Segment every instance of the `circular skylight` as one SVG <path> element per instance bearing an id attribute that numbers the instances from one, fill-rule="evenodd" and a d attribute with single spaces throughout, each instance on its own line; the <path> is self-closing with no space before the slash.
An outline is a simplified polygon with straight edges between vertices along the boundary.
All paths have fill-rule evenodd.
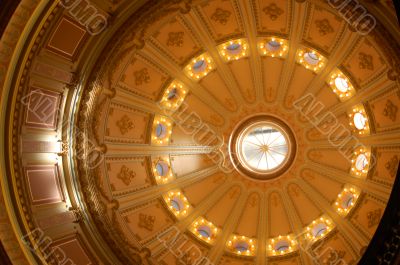
<path id="1" fill-rule="evenodd" d="M 335 87 L 341 92 L 347 92 L 349 88 L 349 85 L 345 78 L 339 77 L 337 77 L 335 80 Z"/>
<path id="2" fill-rule="evenodd" d="M 157 125 L 155 130 L 156 132 L 156 137 L 162 139 L 160 138 L 164 138 L 167 134 L 167 128 L 164 124 L 160 123 L 158 124 Z"/>
<path id="3" fill-rule="evenodd" d="M 170 203 L 171 203 L 172 208 L 179 212 L 180 211 L 184 208 L 184 204 L 183 203 L 178 197 L 174 197 L 171 201 Z"/>
<path id="4" fill-rule="evenodd" d="M 356 128 L 360 130 L 364 129 L 366 124 L 366 120 L 365 116 L 361 113 L 360 114 L 359 112 L 355 114 L 353 118 L 354 124 Z"/>
<path id="5" fill-rule="evenodd" d="M 290 245 L 288 241 L 284 240 L 280 240 L 282 241 L 277 242 L 274 247 L 274 250 L 277 251 L 284 251 L 288 250 Z"/>
<path id="6" fill-rule="evenodd" d="M 319 237 L 323 235 L 327 230 L 327 225 L 323 223 L 321 223 L 317 224 L 312 230 L 312 233 L 314 237 Z"/>
<path id="7" fill-rule="evenodd" d="M 281 129 L 271 124 L 259 124 L 261 125 L 250 128 L 243 136 L 241 140 L 239 150 L 242 161 L 250 168 L 257 171 L 267 171 L 275 169 L 285 161 L 288 153 L 288 141 Z"/>
<path id="8" fill-rule="evenodd" d="M 295 138 L 290 128 L 281 120 L 276 117 L 265 114 L 261 114 L 249 118 L 241 123 L 239 123 L 232 133 L 229 144 L 231 161 L 236 169 L 242 174 L 251 178 L 261 180 L 268 180 L 282 175 L 289 167 L 294 160 L 296 149 Z"/>
<path id="9" fill-rule="evenodd" d="M 281 44 L 277 41 L 276 40 L 272 40 L 268 42 L 266 46 L 269 51 L 273 52 L 277 51 L 281 48 Z"/>
<path id="10" fill-rule="evenodd" d="M 157 161 L 156 168 L 157 174 L 162 177 L 165 177 L 168 173 L 169 172 L 169 168 L 168 164 L 164 161 L 159 161 L 158 163 Z"/>
<path id="11" fill-rule="evenodd" d="M 242 46 L 238 43 L 233 43 L 229 45 L 226 48 L 226 49 L 229 53 L 230 54 L 235 55 L 240 53 L 242 49 Z"/>
<path id="12" fill-rule="evenodd" d="M 247 252 L 245 251 L 249 250 L 249 244 L 247 242 L 243 241 L 237 241 L 239 242 L 235 243 L 234 247 L 236 251 L 241 252 Z"/>
<path id="13" fill-rule="evenodd" d="M 203 225 L 205 226 L 201 226 L 197 228 L 198 233 L 202 236 L 207 238 L 211 237 L 211 231 L 210 227 Z"/>
<path id="14" fill-rule="evenodd" d="M 368 163 L 368 160 L 365 154 L 359 154 L 356 159 L 355 165 L 356 169 L 360 171 L 364 170 Z"/>
<path id="15" fill-rule="evenodd" d="M 353 204 L 354 199 L 354 195 L 351 193 L 349 192 L 345 194 L 342 200 L 342 208 L 346 209 L 350 208 Z"/>
<path id="16" fill-rule="evenodd" d="M 202 71 L 206 70 L 207 66 L 207 62 L 204 60 L 198 60 L 198 61 L 194 63 L 192 68 L 194 72 L 198 73 L 200 72 L 204 72 Z"/>
<path id="17" fill-rule="evenodd" d="M 178 98 L 179 94 L 178 89 L 176 88 L 172 88 L 169 92 L 167 96 L 167 99 L 170 101 L 172 101 Z"/>
<path id="18" fill-rule="evenodd" d="M 311 65 L 317 65 L 319 62 L 319 58 L 316 54 L 311 52 L 308 52 L 304 54 L 304 58 L 307 63 Z"/>

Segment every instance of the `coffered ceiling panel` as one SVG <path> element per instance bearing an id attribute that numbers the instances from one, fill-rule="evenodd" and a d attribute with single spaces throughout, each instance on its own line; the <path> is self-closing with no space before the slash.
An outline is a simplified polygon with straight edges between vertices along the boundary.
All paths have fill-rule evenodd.
<path id="1" fill-rule="evenodd" d="M 330 53 L 332 49 L 336 46 L 347 24 L 336 14 L 321 7 L 317 5 L 310 5 L 308 12 L 308 18 L 305 31 L 304 32 L 304 40 L 319 48 L 327 53 Z"/>
<path id="2" fill-rule="evenodd" d="M 216 41 L 227 38 L 232 37 L 240 36 L 243 32 L 243 28 L 237 4 L 235 0 L 225 0 L 219 1 L 215 0 L 211 1 L 205 2 L 198 7 L 198 14 L 202 19 L 203 22 L 212 36 Z"/>
<path id="3" fill-rule="evenodd" d="M 260 0 L 251 0 L 257 25 L 257 29 L 259 34 L 275 32 L 279 35 L 288 33 L 290 20 L 292 17 L 292 1 L 282 1 Z"/>

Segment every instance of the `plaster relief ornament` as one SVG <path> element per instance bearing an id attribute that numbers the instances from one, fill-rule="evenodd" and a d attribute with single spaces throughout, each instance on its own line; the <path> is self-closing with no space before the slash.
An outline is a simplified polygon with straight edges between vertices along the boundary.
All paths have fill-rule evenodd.
<path id="1" fill-rule="evenodd" d="M 182 47 L 184 42 L 184 32 L 170 32 L 168 35 L 167 46 Z"/>
<path id="2" fill-rule="evenodd" d="M 369 211 L 367 214 L 368 224 L 368 228 L 370 228 L 376 226 L 379 222 L 381 217 L 382 211 L 382 209 L 375 209 L 377 210 Z"/>
<path id="3" fill-rule="evenodd" d="M 136 177 L 136 173 L 132 170 L 130 170 L 127 166 L 123 165 L 121 168 L 121 169 L 117 176 L 120 180 L 122 180 L 125 185 L 130 185 L 133 178 L 134 179 Z"/>
<path id="4" fill-rule="evenodd" d="M 149 231 L 153 231 L 154 227 L 154 225 L 156 218 L 155 216 L 144 214 L 140 213 L 139 216 L 139 221 L 138 226 L 141 228 L 145 229 Z"/>
<path id="5" fill-rule="evenodd" d="M 276 3 L 271 3 L 270 5 L 266 6 L 263 10 L 265 14 L 269 16 L 272 21 L 275 21 L 278 17 L 284 13 L 284 11 L 279 7 L 278 7 Z"/>
<path id="6" fill-rule="evenodd" d="M 387 117 L 394 122 L 396 119 L 398 108 L 391 100 L 387 100 L 385 107 L 385 109 L 383 111 L 383 115 Z"/>
<path id="7" fill-rule="evenodd" d="M 137 71 L 134 72 L 135 84 L 138 86 L 143 85 L 145 83 L 149 83 L 150 81 L 150 76 L 147 68 L 142 68 L 141 70 Z"/>
<path id="8" fill-rule="evenodd" d="M 361 69 L 374 70 L 373 57 L 370 55 L 366 54 L 362 52 L 360 53 L 359 54 L 359 68 Z"/>
<path id="9" fill-rule="evenodd" d="M 231 12 L 230 11 L 219 8 L 217 8 L 210 18 L 217 22 L 223 25 L 226 25 L 230 16 L 231 16 Z"/>
<path id="10" fill-rule="evenodd" d="M 396 155 L 394 155 L 385 165 L 385 167 L 389 173 L 389 176 L 393 178 L 397 175 L 396 174 L 399 162 L 399 157 Z"/>
<path id="11" fill-rule="evenodd" d="M 127 115 L 125 115 L 119 120 L 118 120 L 116 124 L 118 128 L 119 128 L 122 135 L 124 135 L 128 133 L 131 130 L 135 128 L 134 124 Z"/>
<path id="12" fill-rule="evenodd" d="M 321 36 L 324 36 L 330 33 L 333 33 L 334 31 L 333 27 L 330 24 L 329 20 L 325 19 L 321 19 L 323 20 L 316 20 L 315 23 L 318 29 Z"/>

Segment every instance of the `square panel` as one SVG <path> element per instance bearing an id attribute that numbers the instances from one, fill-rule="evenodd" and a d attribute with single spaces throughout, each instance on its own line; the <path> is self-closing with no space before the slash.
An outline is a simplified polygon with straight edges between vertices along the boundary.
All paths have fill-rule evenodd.
<path id="1" fill-rule="evenodd" d="M 66 264 L 85 265 L 89 265 L 94 264 L 91 259 L 86 248 L 82 243 L 78 235 L 73 235 L 66 238 L 64 238 L 54 242 L 52 246 L 54 253 L 58 260 L 59 264 Z"/>
<path id="2" fill-rule="evenodd" d="M 56 130 L 58 112 L 60 107 L 61 98 L 61 94 L 56 92 L 51 91 L 38 88 L 31 88 L 30 92 L 22 100 L 23 104 L 27 106 L 26 114 L 25 125 L 31 127 Z"/>
<path id="3" fill-rule="evenodd" d="M 86 36 L 86 29 L 71 18 L 64 16 L 60 20 L 49 39 L 48 43 L 46 48 L 51 51 L 72 61 L 79 55 L 79 49 L 82 45 Z"/>
<path id="4" fill-rule="evenodd" d="M 63 201 L 63 196 L 61 190 L 59 179 L 58 170 L 58 165 L 35 165 L 33 166 L 29 166 L 25 168 L 26 176 L 27 180 L 30 190 L 30 196 L 33 204 L 36 205 L 55 203 Z"/>

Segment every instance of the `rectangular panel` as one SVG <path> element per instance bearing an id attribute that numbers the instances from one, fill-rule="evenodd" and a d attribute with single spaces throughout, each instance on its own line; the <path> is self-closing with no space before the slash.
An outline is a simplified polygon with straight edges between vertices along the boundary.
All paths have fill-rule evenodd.
<path id="1" fill-rule="evenodd" d="M 64 83 L 69 83 L 72 81 L 73 75 L 72 73 L 63 69 L 54 66 L 49 64 L 38 61 L 39 62 L 36 62 L 32 70 L 35 73 L 44 77 L 53 79 L 57 81 L 60 81 Z"/>
<path id="2" fill-rule="evenodd" d="M 40 128 L 56 130 L 58 112 L 60 107 L 61 98 L 61 94 L 56 92 L 51 91 L 38 88 L 31 88 L 30 93 L 22 99 L 22 103 L 27 106 L 25 122 L 25 126 Z"/>
<path id="3" fill-rule="evenodd" d="M 55 255 L 58 259 L 58 264 L 66 264 L 85 265 L 89 265 L 94 264 L 91 259 L 86 248 L 82 243 L 78 235 L 72 235 L 72 236 L 58 240 L 52 246 Z"/>
<path id="4" fill-rule="evenodd" d="M 27 166 L 25 169 L 27 180 L 30 190 L 30 195 L 32 202 L 36 205 L 53 203 L 62 202 L 63 198 L 60 185 L 57 165 L 36 165 L 34 166 Z"/>
<path id="5" fill-rule="evenodd" d="M 67 17 L 62 17 L 51 36 L 49 40 L 46 48 L 51 51 L 64 57 L 72 61 L 78 56 L 78 51 L 82 44 L 86 36 L 86 29 L 71 18 Z"/>

